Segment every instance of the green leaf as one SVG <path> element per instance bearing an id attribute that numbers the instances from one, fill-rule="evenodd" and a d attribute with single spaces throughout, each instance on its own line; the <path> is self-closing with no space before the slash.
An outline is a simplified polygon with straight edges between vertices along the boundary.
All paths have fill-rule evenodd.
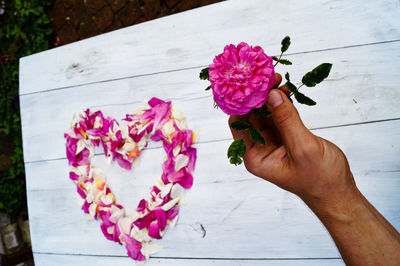
<path id="1" fill-rule="evenodd" d="M 274 61 L 278 61 L 280 59 L 278 57 L 274 56 L 272 57 Z"/>
<path id="2" fill-rule="evenodd" d="M 281 52 L 283 53 L 288 50 L 289 47 L 291 43 L 290 38 L 291 37 L 287 36 L 282 40 L 281 45 L 282 45 L 281 48 Z"/>
<path id="3" fill-rule="evenodd" d="M 302 83 L 307 86 L 309 87 L 313 87 L 324 80 L 329 75 L 332 65 L 333 64 L 327 63 L 323 63 L 318 66 L 311 71 L 305 74 L 302 79 Z"/>
<path id="4" fill-rule="evenodd" d="M 309 105 L 311 106 L 316 105 L 316 102 L 310 98 L 304 95 L 303 93 L 298 92 L 294 94 L 295 99 L 300 103 L 303 104 Z"/>
<path id="5" fill-rule="evenodd" d="M 242 159 L 246 151 L 246 147 L 245 143 L 243 139 L 238 139 L 234 141 L 233 141 L 228 149 L 227 156 L 230 161 L 231 165 L 232 164 L 238 165 L 242 163 Z"/>
<path id="6" fill-rule="evenodd" d="M 268 117 L 272 115 L 272 114 L 265 106 L 265 105 L 260 108 L 254 109 L 252 111 L 254 114 L 259 115 L 263 117 Z"/>
<path id="7" fill-rule="evenodd" d="M 214 100 L 213 106 L 215 109 L 219 109 L 219 108 L 216 102 Z"/>
<path id="8" fill-rule="evenodd" d="M 277 62 L 282 64 L 285 65 L 292 65 L 292 62 L 286 59 L 280 59 L 276 61 L 279 61 Z"/>
<path id="9" fill-rule="evenodd" d="M 246 123 L 248 122 L 241 121 L 237 120 L 239 121 L 236 121 L 230 124 L 231 128 L 232 128 L 236 130 L 245 131 L 249 129 L 250 128 L 251 128 L 250 124 Z"/>
<path id="10" fill-rule="evenodd" d="M 297 88 L 294 84 L 289 81 L 287 81 L 284 85 L 285 87 L 289 89 L 289 91 L 293 93 L 294 94 L 298 93 L 298 89 Z"/>
<path id="11" fill-rule="evenodd" d="M 209 86 L 204 90 L 207 91 L 211 89 L 211 85 Z"/>
<path id="12" fill-rule="evenodd" d="M 202 69 L 199 76 L 201 80 L 209 80 L 209 69 L 208 67 L 203 69 Z"/>
<path id="13" fill-rule="evenodd" d="M 286 80 L 289 81 L 290 81 L 290 76 L 288 72 L 286 72 L 285 77 Z"/>
<path id="14" fill-rule="evenodd" d="M 253 140 L 254 141 L 262 145 L 265 145 L 265 140 L 261 132 L 257 129 L 252 127 L 250 130 L 250 133 L 251 137 Z"/>

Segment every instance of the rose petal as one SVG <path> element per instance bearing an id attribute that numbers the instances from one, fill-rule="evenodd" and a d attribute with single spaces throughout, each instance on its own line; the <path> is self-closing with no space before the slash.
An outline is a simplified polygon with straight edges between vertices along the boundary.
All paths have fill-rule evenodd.
<path id="1" fill-rule="evenodd" d="M 154 221 L 150 223 L 149 228 L 149 233 L 148 233 L 150 237 L 157 239 L 161 239 L 160 233 L 160 229 L 159 225 L 157 221 Z"/>
<path id="2" fill-rule="evenodd" d="M 189 161 L 189 157 L 185 155 L 181 154 L 179 154 L 175 159 L 175 172 L 177 172 L 184 167 L 186 167 Z"/>
<path id="3" fill-rule="evenodd" d="M 142 246 L 141 246 L 140 242 L 139 242 L 128 235 L 127 234 L 123 234 L 122 236 L 123 242 L 124 240 L 128 253 L 127 251 L 128 256 L 135 260 L 140 261 L 146 260 L 145 259 L 145 258 L 141 252 L 141 250 Z"/>
<path id="4" fill-rule="evenodd" d="M 69 174 L 70 179 L 75 181 L 79 179 L 79 175 L 78 175 L 75 173 L 71 171 Z"/>

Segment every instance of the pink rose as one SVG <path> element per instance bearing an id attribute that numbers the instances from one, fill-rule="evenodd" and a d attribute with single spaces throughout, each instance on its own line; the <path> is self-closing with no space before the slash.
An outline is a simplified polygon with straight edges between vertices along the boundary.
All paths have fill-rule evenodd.
<path id="1" fill-rule="evenodd" d="M 213 92 L 215 102 L 222 110 L 229 115 L 235 114 L 240 115 L 249 113 L 252 109 L 259 108 L 265 103 L 269 95 L 269 91 L 275 82 L 275 75 L 272 57 L 266 55 L 261 47 L 257 46 L 253 47 L 248 45 L 247 43 L 241 42 L 237 47 L 232 44 L 225 46 L 223 53 L 215 57 L 212 64 L 209 67 L 209 78 Z"/>

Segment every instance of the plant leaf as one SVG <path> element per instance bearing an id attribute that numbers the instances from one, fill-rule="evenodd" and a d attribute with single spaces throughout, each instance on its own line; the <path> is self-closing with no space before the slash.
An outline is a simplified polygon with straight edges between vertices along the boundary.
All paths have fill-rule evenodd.
<path id="1" fill-rule="evenodd" d="M 313 106 L 311 105 L 316 105 L 316 102 L 310 98 L 304 95 L 303 93 L 298 92 L 294 94 L 295 98 L 299 103 L 308 105 Z"/>
<path id="2" fill-rule="evenodd" d="M 292 62 L 286 59 L 280 59 L 276 61 L 279 61 L 277 62 L 282 64 L 285 65 L 292 65 Z"/>
<path id="3" fill-rule="evenodd" d="M 265 106 L 264 104 L 262 107 L 256 109 L 252 109 L 252 112 L 257 115 L 259 115 L 263 117 L 268 117 L 272 115 L 272 114 Z"/>
<path id="4" fill-rule="evenodd" d="M 246 151 L 246 147 L 245 143 L 243 139 L 238 139 L 234 141 L 233 141 L 229 147 L 227 152 L 227 156 L 230 161 L 231 165 L 232 164 L 238 165 L 242 163 L 242 159 Z"/>
<path id="5" fill-rule="evenodd" d="M 232 128 L 236 130 L 245 131 L 249 129 L 250 128 L 251 128 L 250 124 L 246 123 L 248 122 L 241 121 L 237 120 L 239 121 L 236 121 L 230 124 L 231 128 Z"/>
<path id="6" fill-rule="evenodd" d="M 211 85 L 209 86 L 204 90 L 207 91 L 211 89 Z"/>
<path id="7" fill-rule="evenodd" d="M 278 57 L 274 56 L 272 57 L 274 61 L 278 61 L 279 60 Z"/>
<path id="8" fill-rule="evenodd" d="M 298 89 L 297 88 L 294 84 L 289 81 L 287 81 L 284 85 L 285 87 L 289 89 L 289 91 L 293 93 L 293 94 L 297 94 L 298 93 Z"/>
<path id="9" fill-rule="evenodd" d="M 209 69 L 208 67 L 203 69 L 202 69 L 199 75 L 200 79 L 203 80 L 209 80 Z"/>
<path id="10" fill-rule="evenodd" d="M 324 80 L 329 75 L 332 65 L 333 64 L 327 63 L 322 63 L 311 71 L 305 74 L 302 79 L 302 83 L 307 86 L 309 87 L 313 87 Z"/>
<path id="11" fill-rule="evenodd" d="M 265 145 L 265 140 L 261 132 L 257 129 L 252 127 L 250 130 L 250 133 L 251 137 L 253 140 L 254 141 L 262 145 Z"/>
<path id="12" fill-rule="evenodd" d="M 281 43 L 282 47 L 281 45 L 281 52 L 283 53 L 288 50 L 289 47 L 291 43 L 290 37 L 288 36 L 284 37 L 284 38 Z"/>
<path id="13" fill-rule="evenodd" d="M 219 109 L 219 107 L 215 101 L 214 100 L 213 106 L 215 109 Z"/>
<path id="14" fill-rule="evenodd" d="M 286 72 L 285 77 L 286 80 L 289 81 L 290 81 L 290 76 L 288 72 Z"/>

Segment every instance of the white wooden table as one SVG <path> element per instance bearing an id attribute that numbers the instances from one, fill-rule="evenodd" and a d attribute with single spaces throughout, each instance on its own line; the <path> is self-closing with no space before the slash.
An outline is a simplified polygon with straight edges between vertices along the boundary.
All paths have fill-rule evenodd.
<path id="1" fill-rule="evenodd" d="M 233 0 L 212 5 L 137 25 L 20 59 L 20 96 L 29 214 L 35 265 L 132 265 L 133 261 L 127 257 L 125 248 L 105 239 L 96 221 L 88 221 L 76 202 L 74 184 L 69 180 L 63 133 L 68 127 L 73 113 L 88 107 L 102 110 L 105 114 L 119 118 L 133 111 L 153 96 L 172 100 L 174 105 L 186 114 L 190 128 L 200 130 L 200 136 L 194 186 L 187 196 L 188 204 L 182 208 L 178 226 L 170 230 L 159 243 L 165 248 L 148 261 L 150 265 L 343 265 L 340 255 L 328 233 L 313 214 L 297 197 L 251 175 L 242 167 L 231 166 L 226 157 L 226 150 L 231 141 L 226 115 L 212 107 L 211 93 L 203 91 L 207 83 L 198 79 L 198 74 L 226 44 L 244 41 L 254 45 L 260 45 L 271 55 L 279 55 L 280 41 L 285 35 L 291 35 L 292 43 L 287 58 L 294 62 L 293 66 L 276 68 L 279 73 L 290 71 L 293 81 L 299 81 L 303 74 L 322 62 L 332 62 L 333 68 L 328 80 L 315 88 L 303 88 L 319 104 L 314 107 L 298 106 L 304 122 L 314 133 L 335 142 L 347 155 L 359 188 L 376 207 L 396 228 L 400 230 L 400 78 L 400 5 L 398 0 L 306 1 L 285 0 L 277 1 L 249 0 L 245 1 Z M 161 172 L 160 166 L 164 155 L 160 146 L 153 145 L 142 154 L 140 168 L 128 173 L 115 166 L 106 167 L 100 149 L 93 162 L 105 168 L 118 200 L 132 209 Z M 200 226 L 206 229 L 205 238 Z"/>

